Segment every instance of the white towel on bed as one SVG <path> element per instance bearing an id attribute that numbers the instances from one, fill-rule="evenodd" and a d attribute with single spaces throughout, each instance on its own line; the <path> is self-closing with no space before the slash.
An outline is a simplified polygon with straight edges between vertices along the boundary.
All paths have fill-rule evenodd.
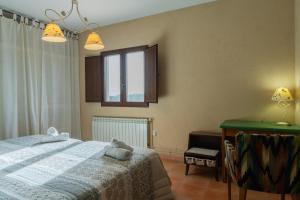
<path id="1" fill-rule="evenodd" d="M 58 136 L 59 134 L 59 133 L 56 128 L 52 127 L 50 127 L 49 129 L 48 127 L 47 134 L 49 136 Z"/>
<path id="2" fill-rule="evenodd" d="M 48 136 L 48 135 L 41 138 L 40 140 L 37 144 L 47 143 L 56 142 L 67 141 L 69 138 L 69 136 L 64 135 L 60 134 L 57 136 Z"/>
<path id="3" fill-rule="evenodd" d="M 66 141 L 70 138 L 70 134 L 67 132 L 65 132 L 59 133 L 56 128 L 52 127 L 51 127 L 47 130 L 47 134 L 45 135 L 41 135 L 41 136 L 33 145 L 41 144 L 46 143 L 59 142 Z"/>
<path id="4" fill-rule="evenodd" d="M 111 146 L 115 148 L 119 148 L 129 150 L 127 151 L 133 152 L 133 148 L 125 143 L 116 139 L 113 138 L 111 142 Z"/>
<path id="5" fill-rule="evenodd" d="M 106 156 L 122 161 L 124 161 L 129 160 L 132 154 L 132 152 L 126 149 L 111 147 L 113 146 L 108 146 L 106 147 L 105 156 Z"/>

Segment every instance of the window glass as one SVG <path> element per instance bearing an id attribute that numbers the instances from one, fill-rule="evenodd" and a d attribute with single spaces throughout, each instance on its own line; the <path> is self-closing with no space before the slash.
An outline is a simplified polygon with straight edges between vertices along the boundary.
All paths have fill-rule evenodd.
<path id="1" fill-rule="evenodd" d="M 106 102 L 120 102 L 121 91 L 120 88 L 120 55 L 112 55 L 108 56 L 104 56 L 104 87 L 105 88 L 104 93 L 104 97 Z"/>
<path id="2" fill-rule="evenodd" d="M 145 69 L 144 52 L 142 51 L 137 51 L 139 52 L 127 53 L 126 56 L 126 75 L 127 87 L 126 96 L 127 102 L 144 102 L 144 89 Z"/>

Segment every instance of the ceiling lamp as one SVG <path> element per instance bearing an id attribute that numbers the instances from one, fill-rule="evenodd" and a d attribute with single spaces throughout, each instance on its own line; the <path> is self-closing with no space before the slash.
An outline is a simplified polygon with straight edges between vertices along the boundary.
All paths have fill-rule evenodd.
<path id="1" fill-rule="evenodd" d="M 66 40 L 66 39 L 63 33 L 60 28 L 56 23 L 53 22 L 48 24 L 47 25 L 43 33 L 42 40 L 49 42 L 65 42 Z"/>
<path id="2" fill-rule="evenodd" d="M 69 17 L 73 11 L 74 7 L 76 7 L 76 10 L 80 20 L 85 26 L 85 30 L 90 30 L 91 28 L 89 27 L 94 26 L 94 28 L 98 27 L 99 25 L 95 23 L 89 23 L 87 18 L 82 16 L 79 11 L 78 2 L 78 0 L 71 0 L 71 4 L 72 4 L 70 9 L 66 14 L 65 10 L 60 13 L 52 9 L 46 9 L 45 11 L 45 15 L 50 21 L 51 19 L 51 23 L 47 24 L 47 25 L 44 31 L 43 30 L 42 40 L 49 42 L 63 42 L 67 41 L 57 22 L 62 22 L 66 28 L 65 19 Z M 104 45 L 101 38 L 99 34 L 95 32 L 90 32 L 87 39 L 84 48 L 88 50 L 99 50 L 104 48 Z M 51 12 L 58 16 L 58 18 L 54 19 L 49 16 L 49 12 Z M 73 32 L 82 32 L 77 30 L 76 30 Z M 71 30 L 73 29 L 67 28 Z"/>
<path id="3" fill-rule="evenodd" d="M 103 49 L 104 47 L 104 45 L 101 38 L 97 33 L 93 32 L 89 34 L 85 44 L 84 48 L 88 50 L 96 50 Z"/>
<path id="4" fill-rule="evenodd" d="M 95 32 L 91 32 L 88 37 L 85 44 L 84 48 L 88 50 L 100 50 L 104 48 L 104 45 L 100 36 L 100 35 Z"/>

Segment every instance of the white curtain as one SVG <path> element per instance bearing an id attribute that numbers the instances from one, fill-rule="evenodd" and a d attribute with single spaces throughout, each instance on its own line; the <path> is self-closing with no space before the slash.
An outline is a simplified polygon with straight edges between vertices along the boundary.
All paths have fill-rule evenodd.
<path id="1" fill-rule="evenodd" d="M 79 85 L 79 67 L 78 40 L 69 38 L 67 42 L 59 44 L 55 43 L 48 43 L 41 40 L 42 30 L 38 27 L 26 25 L 27 20 L 22 19 L 23 23 L 19 23 L 12 19 L 0 17 L 0 138 L 4 139 L 33 134 L 44 134 L 49 126 L 54 126 L 61 132 L 70 132 L 71 136 L 75 138 L 80 138 L 80 108 Z"/>

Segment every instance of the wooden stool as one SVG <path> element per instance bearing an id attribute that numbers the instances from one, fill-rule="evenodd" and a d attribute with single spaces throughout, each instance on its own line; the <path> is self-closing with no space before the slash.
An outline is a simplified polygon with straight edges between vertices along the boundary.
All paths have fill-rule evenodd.
<path id="1" fill-rule="evenodd" d="M 215 169 L 215 177 L 217 182 L 219 180 L 220 148 L 221 137 L 219 135 L 211 133 L 203 132 L 197 131 L 199 132 L 193 132 L 189 134 L 189 145 L 188 149 L 184 154 L 184 162 L 186 165 L 185 175 L 188 175 L 190 165 L 203 166 L 210 167 Z"/>

